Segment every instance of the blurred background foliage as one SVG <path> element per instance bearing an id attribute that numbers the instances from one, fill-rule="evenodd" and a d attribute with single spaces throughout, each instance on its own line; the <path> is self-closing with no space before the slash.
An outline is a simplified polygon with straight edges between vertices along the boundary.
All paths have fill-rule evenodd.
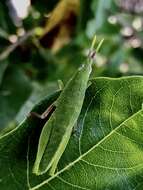
<path id="1" fill-rule="evenodd" d="M 30 0 L 1 0 L 0 3 L 0 131 L 6 127 L 12 128 L 22 121 L 35 103 L 39 102 L 43 98 L 59 89 L 58 80 L 62 80 L 64 85 L 73 73 L 86 59 L 93 36 L 96 32 L 99 42 L 103 37 L 105 41 L 100 52 L 96 57 L 92 77 L 106 76 L 107 77 L 118 77 L 130 75 L 143 75 L 143 62 L 142 58 L 143 52 L 143 0 L 60 0 Z"/>

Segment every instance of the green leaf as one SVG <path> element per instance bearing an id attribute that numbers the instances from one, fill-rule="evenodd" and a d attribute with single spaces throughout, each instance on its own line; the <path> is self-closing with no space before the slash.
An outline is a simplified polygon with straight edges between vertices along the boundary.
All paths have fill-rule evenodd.
<path id="1" fill-rule="evenodd" d="M 3 77 L 8 65 L 8 60 L 3 60 L 5 61 L 0 61 L 0 85 L 1 85 Z"/>
<path id="2" fill-rule="evenodd" d="M 29 80 L 23 71 L 14 66 L 13 66 L 9 68 L 8 67 L 4 75 L 1 86 L 0 91 L 0 130 L 4 128 L 13 120 L 14 120 L 16 115 L 19 111 L 21 107 L 30 95 L 32 90 L 32 85 L 31 85 Z M 6 68 L 7 64 L 5 62 L 5 70 Z M 4 69 L 3 67 L 3 71 L 4 73 Z"/>
<path id="3" fill-rule="evenodd" d="M 143 98 L 143 77 L 128 77 L 117 79 L 103 78 L 97 78 L 92 80 L 92 84 L 88 88 L 81 113 L 79 117 L 75 131 L 71 138 L 69 143 L 59 163 L 57 173 L 51 177 L 46 174 L 38 177 L 31 173 L 36 154 L 38 141 L 43 124 L 39 119 L 29 117 L 18 127 L 9 133 L 0 138 L 0 187 L 4 190 L 29 190 L 74 190 L 82 189 L 87 190 L 136 190 L 141 190 L 143 185 L 143 140 L 142 136 L 143 130 L 143 112 L 142 108 Z M 33 109 L 40 114 L 57 98 L 59 93 L 50 96 Z"/>

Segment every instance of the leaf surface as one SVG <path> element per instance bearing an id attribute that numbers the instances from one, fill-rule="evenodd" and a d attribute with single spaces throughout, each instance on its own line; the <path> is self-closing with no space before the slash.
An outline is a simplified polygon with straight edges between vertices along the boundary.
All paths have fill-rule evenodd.
<path id="1" fill-rule="evenodd" d="M 15 118 L 20 109 L 30 95 L 32 91 L 32 86 L 28 78 L 21 70 L 16 67 L 9 67 L 11 68 L 7 68 L 1 85 L 0 92 L 0 131 L 10 124 L 13 121 L 15 121 Z"/>
<path id="2" fill-rule="evenodd" d="M 4 190 L 22 190 L 37 190 L 35 189 L 44 190 L 76 190 L 80 189 L 89 190 L 115 190 L 141 190 L 143 185 L 143 139 L 142 135 L 143 131 L 143 112 L 142 108 L 143 98 L 143 77 L 128 77 L 117 79 L 103 78 L 97 78 L 92 80 L 92 84 L 87 89 L 83 107 L 73 134 L 67 147 L 59 163 L 57 172 L 51 177 L 46 174 L 38 177 L 31 173 L 36 154 L 38 141 L 43 124 L 37 118 L 28 118 L 18 127 L 9 133 L 0 138 L 0 187 Z M 58 93 L 50 96 L 34 108 L 34 110 L 40 113 L 46 109 L 58 96 Z"/>

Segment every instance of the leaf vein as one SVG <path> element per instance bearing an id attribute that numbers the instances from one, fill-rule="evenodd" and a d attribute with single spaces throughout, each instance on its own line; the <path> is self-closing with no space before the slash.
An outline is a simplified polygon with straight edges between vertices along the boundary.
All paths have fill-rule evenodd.
<path id="1" fill-rule="evenodd" d="M 118 167 L 112 167 L 100 165 L 91 163 L 83 159 L 80 160 L 89 165 L 97 168 L 97 167 L 111 170 L 130 170 L 143 166 L 143 163 L 141 163 L 137 165 L 129 167 L 120 167 L 122 168 Z"/>
<path id="2" fill-rule="evenodd" d="M 70 186 L 78 188 L 84 190 L 92 190 L 90 189 L 76 185 L 69 182 L 68 182 L 62 178 L 58 176 L 57 177 L 58 179 L 64 183 Z"/>

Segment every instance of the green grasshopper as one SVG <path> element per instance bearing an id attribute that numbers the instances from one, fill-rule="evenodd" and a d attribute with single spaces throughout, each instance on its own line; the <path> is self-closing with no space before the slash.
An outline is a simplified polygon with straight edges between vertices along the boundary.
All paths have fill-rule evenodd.
<path id="1" fill-rule="evenodd" d="M 33 173 L 37 175 L 41 175 L 45 173 L 49 170 L 49 175 L 54 175 L 56 169 L 59 161 L 68 143 L 74 126 L 80 114 L 84 99 L 89 79 L 92 69 L 93 59 L 104 41 L 102 39 L 96 50 L 93 49 L 96 41 L 96 36 L 95 36 L 92 43 L 88 57 L 87 62 L 81 66 L 73 76 L 68 82 L 62 91 L 59 97 L 40 117 L 40 118 L 44 119 L 49 113 L 54 106 L 55 108 L 49 119 L 45 124 L 42 130 L 39 140 L 38 149 L 33 169 Z M 40 116 L 35 113 L 38 117 Z"/>

